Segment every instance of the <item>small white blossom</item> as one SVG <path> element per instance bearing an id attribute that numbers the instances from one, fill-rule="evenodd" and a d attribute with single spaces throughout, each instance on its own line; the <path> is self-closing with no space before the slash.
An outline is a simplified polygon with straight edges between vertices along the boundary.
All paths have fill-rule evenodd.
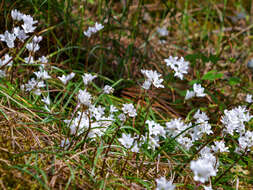
<path id="1" fill-rule="evenodd" d="M 94 27 L 89 27 L 88 30 L 83 32 L 85 36 L 89 37 L 93 34 L 103 29 L 105 27 L 101 24 L 96 22 Z"/>
<path id="2" fill-rule="evenodd" d="M 214 141 L 214 144 L 216 145 L 212 145 L 212 150 L 217 153 L 218 152 L 229 152 L 228 147 L 226 147 L 224 141 Z"/>
<path id="3" fill-rule="evenodd" d="M 210 185 L 208 186 L 203 186 L 204 188 L 204 190 L 212 190 L 212 186 Z"/>
<path id="4" fill-rule="evenodd" d="M 15 27 L 13 30 L 14 35 L 15 35 L 20 41 L 25 42 L 23 41 L 29 37 L 27 36 L 24 30 L 20 29 L 20 27 Z"/>
<path id="5" fill-rule="evenodd" d="M 126 148 L 128 149 L 132 147 L 130 146 L 132 146 L 134 142 L 134 138 L 132 138 L 130 134 L 127 134 L 127 135 L 123 133 L 121 138 L 118 139 L 121 144 Z"/>
<path id="6" fill-rule="evenodd" d="M 203 97 L 207 94 L 204 93 L 204 88 L 200 86 L 202 85 L 200 84 L 196 84 L 196 82 L 193 86 L 193 89 L 197 97 Z"/>
<path id="7" fill-rule="evenodd" d="M 157 184 L 156 190 L 174 190 L 175 188 L 175 184 L 174 186 L 172 180 L 168 180 L 170 181 L 166 180 L 166 178 L 164 177 L 160 177 L 162 178 L 159 178 L 155 180 Z"/>
<path id="8" fill-rule="evenodd" d="M 0 58 L 0 67 L 3 66 L 11 66 L 13 62 L 12 59 L 11 55 L 10 57 L 9 54 L 5 54 L 4 57 L 4 58 L 2 61 Z"/>
<path id="9" fill-rule="evenodd" d="M 238 140 L 239 144 L 241 149 L 245 150 L 247 148 L 251 148 L 253 145 L 253 132 L 249 131 L 248 130 L 245 134 L 240 136 Z M 249 149 L 248 150 L 249 152 Z"/>
<path id="10" fill-rule="evenodd" d="M 84 84 L 87 85 L 94 79 L 98 76 L 97 75 L 93 75 L 88 73 L 86 73 L 82 76 Z"/>
<path id="11" fill-rule="evenodd" d="M 71 74 L 65 76 L 65 75 L 60 76 L 62 77 L 58 77 L 65 86 L 68 82 L 70 80 L 73 78 L 74 78 L 75 74 L 76 73 L 71 72 L 73 73 L 69 73 Z"/>
<path id="12" fill-rule="evenodd" d="M 13 20 L 21 21 L 23 17 L 23 14 L 17 10 L 15 9 L 11 11 L 11 16 Z"/>
<path id="13" fill-rule="evenodd" d="M 50 99 L 49 94 L 48 96 L 43 98 L 42 100 L 41 98 L 41 101 L 48 105 L 50 105 Z"/>
<path id="14" fill-rule="evenodd" d="M 126 115 L 127 113 L 129 117 L 133 117 L 137 116 L 137 114 L 133 104 L 129 103 L 131 104 L 123 104 L 122 110 Z"/>
<path id="15" fill-rule="evenodd" d="M 90 106 L 91 104 L 91 99 L 92 97 L 90 93 L 86 91 L 88 90 L 85 89 L 83 90 L 79 90 L 78 97 L 78 98 L 82 105 L 83 104 L 87 106 Z"/>
<path id="16" fill-rule="evenodd" d="M 233 135 L 234 131 L 238 132 L 239 134 L 243 134 L 245 131 L 245 122 L 249 122 L 253 116 L 251 115 L 245 107 L 237 106 L 239 107 L 229 110 L 224 110 L 224 116 L 222 116 L 221 121 L 225 127 L 225 132 L 231 134 L 229 135 Z"/>
<path id="17" fill-rule="evenodd" d="M 119 120 L 123 122 L 127 121 L 126 120 L 126 118 L 125 114 L 121 113 L 122 114 L 118 115 Z"/>
<path id="18" fill-rule="evenodd" d="M 196 95 L 194 91 L 187 90 L 185 98 L 185 100 L 191 99 L 192 98 L 196 96 L 194 95 Z"/>
<path id="19" fill-rule="evenodd" d="M 251 94 L 247 94 L 245 100 L 247 103 L 252 103 L 253 102 L 252 95 Z"/>
<path id="20" fill-rule="evenodd" d="M 169 33 L 166 27 L 161 27 L 163 28 L 158 27 L 157 29 L 157 33 L 162 37 L 168 36 L 168 32 Z"/>
<path id="21" fill-rule="evenodd" d="M 33 77 L 32 79 L 28 81 L 28 83 L 23 86 L 26 88 L 26 91 L 31 91 L 35 94 L 39 96 L 40 94 L 41 96 L 41 92 L 40 88 L 44 88 L 46 86 L 44 82 L 44 81 L 35 80 Z"/>
<path id="22" fill-rule="evenodd" d="M 38 22 L 39 21 L 33 20 L 33 18 L 29 15 L 24 15 L 23 14 L 22 19 L 24 21 L 24 25 L 23 23 L 22 28 L 24 29 L 25 33 L 33 33 L 36 28 L 35 26 L 32 26 Z"/>
<path id="23" fill-rule="evenodd" d="M 185 61 L 183 57 L 179 58 L 178 57 L 174 57 L 170 56 L 168 59 L 164 59 L 165 63 L 166 61 L 167 66 L 174 70 L 175 72 L 174 76 L 180 78 L 181 80 L 183 79 L 183 75 L 188 73 L 189 66 L 189 62 Z"/>
<path id="24" fill-rule="evenodd" d="M 26 64 L 36 64 L 36 63 L 33 56 L 29 56 L 29 57 L 24 58 Z"/>
<path id="25" fill-rule="evenodd" d="M 163 76 L 156 71 L 150 70 L 141 70 L 141 72 L 145 77 L 146 80 L 145 81 L 143 85 L 141 86 L 145 89 L 149 89 L 152 83 L 156 88 L 164 88 L 164 85 L 160 84 L 163 82 L 163 79 L 159 77 Z"/>
<path id="26" fill-rule="evenodd" d="M 39 62 L 46 64 L 44 63 L 48 63 L 48 59 L 44 56 L 40 57 L 39 60 L 38 58 Z"/>
<path id="27" fill-rule="evenodd" d="M 110 113 L 113 113 L 118 111 L 118 110 L 114 105 L 110 105 Z"/>
<path id="28" fill-rule="evenodd" d="M 9 31 L 5 31 L 5 33 L 4 34 L 0 34 L 0 40 L 6 42 L 7 46 L 10 48 L 14 48 L 14 42 L 16 38 L 16 35 L 8 32 Z"/>
<path id="29" fill-rule="evenodd" d="M 45 70 L 41 67 L 40 66 L 40 70 L 36 72 L 33 73 L 37 76 L 37 79 L 41 79 L 46 80 L 51 78 L 51 77 L 46 70 Z"/>
<path id="30" fill-rule="evenodd" d="M 103 89 L 103 92 L 106 94 L 110 94 L 114 92 L 114 88 L 108 85 L 105 85 Z"/>
<path id="31" fill-rule="evenodd" d="M 214 176 L 216 176 L 216 172 L 214 167 L 213 167 L 212 163 L 208 162 L 210 161 L 206 159 L 199 159 L 195 161 L 191 161 L 190 166 L 190 167 L 194 174 L 194 180 L 197 181 L 201 181 L 199 182 L 204 183 L 209 180 L 209 177 Z"/>

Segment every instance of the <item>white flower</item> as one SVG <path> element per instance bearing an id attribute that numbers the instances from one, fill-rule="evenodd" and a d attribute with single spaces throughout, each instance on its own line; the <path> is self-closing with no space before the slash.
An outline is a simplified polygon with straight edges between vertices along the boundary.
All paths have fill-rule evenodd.
<path id="1" fill-rule="evenodd" d="M 83 32 L 86 37 L 87 35 L 88 39 L 91 35 L 92 34 L 90 30 L 85 31 Z"/>
<path id="2" fill-rule="evenodd" d="M 191 99 L 192 98 L 196 96 L 194 95 L 196 95 L 194 91 L 191 91 L 187 90 L 185 98 L 185 100 Z"/>
<path id="3" fill-rule="evenodd" d="M 139 153 L 137 152 L 139 152 L 139 148 L 137 143 L 134 143 L 133 147 L 131 148 L 131 152 Z"/>
<path id="4" fill-rule="evenodd" d="M 105 27 L 101 24 L 96 22 L 95 25 L 96 32 L 101 30 Z"/>
<path id="5" fill-rule="evenodd" d="M 38 58 L 39 62 L 46 64 L 44 63 L 48 63 L 48 59 L 44 56 L 40 57 L 39 60 Z"/>
<path id="6" fill-rule="evenodd" d="M 110 105 L 110 113 L 113 113 L 118 111 L 118 110 L 114 105 Z"/>
<path id="7" fill-rule="evenodd" d="M 79 90 L 78 97 L 78 98 L 82 105 L 83 104 L 87 106 L 90 106 L 91 104 L 91 99 L 92 97 L 90 93 L 86 91 L 86 89 L 82 90 Z"/>
<path id="8" fill-rule="evenodd" d="M 33 56 L 29 56 L 29 57 L 24 58 L 26 64 L 36 64 L 36 63 Z"/>
<path id="9" fill-rule="evenodd" d="M 133 104 L 129 103 L 131 104 L 123 104 L 122 110 L 126 115 L 127 113 L 129 117 L 133 117 L 137 116 L 137 114 Z"/>
<path id="10" fill-rule="evenodd" d="M 48 96 L 43 98 L 42 100 L 41 98 L 41 101 L 48 105 L 50 105 L 50 99 L 49 94 Z"/>
<path id="11" fill-rule="evenodd" d="M 167 122 L 166 123 L 166 130 L 169 134 L 170 135 L 176 136 L 177 135 L 189 127 L 189 126 L 184 123 L 181 118 L 176 118 L 178 119 L 172 119 L 171 121 Z"/>
<path id="12" fill-rule="evenodd" d="M 163 28 L 158 27 L 157 30 L 157 32 L 161 37 L 168 36 L 168 29 L 167 31 L 166 27 L 161 27 Z"/>
<path id="13" fill-rule="evenodd" d="M 30 33 L 35 32 L 33 31 L 37 28 L 34 26 L 32 26 L 38 22 L 39 21 L 33 20 L 33 18 L 29 15 L 23 15 L 22 18 L 24 22 L 24 24 L 22 26 L 23 30 L 24 28 L 25 33 Z"/>
<path id="14" fill-rule="evenodd" d="M 27 43 L 26 45 L 26 49 L 31 52 L 35 52 L 39 50 L 40 48 L 41 47 L 37 44 L 32 42 L 31 43 Z"/>
<path id="15" fill-rule="evenodd" d="M 36 72 L 33 73 L 37 76 L 37 79 L 41 79 L 46 80 L 51 78 L 51 76 L 47 73 L 49 72 L 45 71 L 41 66 L 40 69 L 40 70 Z"/>
<path id="16" fill-rule="evenodd" d="M 145 81 L 143 85 L 141 86 L 145 89 L 149 89 L 151 84 L 151 83 L 157 88 L 163 88 L 165 87 L 161 84 L 163 81 L 164 80 L 159 77 L 163 76 L 156 71 L 150 70 L 141 70 L 141 73 L 144 75 L 146 80 Z"/>
<path id="17" fill-rule="evenodd" d="M 218 152 L 229 152 L 228 147 L 226 147 L 224 141 L 214 141 L 215 147 L 213 144 L 212 146 L 212 150 L 217 153 Z"/>
<path id="18" fill-rule="evenodd" d="M 18 39 L 23 42 L 24 42 L 24 40 L 28 38 L 28 37 L 25 32 L 25 31 L 19 28 L 20 27 L 15 27 L 13 30 L 13 32 Z"/>
<path id="19" fill-rule="evenodd" d="M 70 80 L 73 78 L 74 78 L 75 74 L 76 73 L 71 72 L 73 73 L 69 73 L 71 74 L 65 76 L 65 75 L 60 76 L 62 77 L 58 77 L 65 86 L 68 82 Z"/>
<path id="20" fill-rule="evenodd" d="M 148 124 L 149 134 L 150 136 L 154 135 L 155 136 L 161 136 L 165 137 L 166 132 L 165 131 L 164 127 L 161 126 L 161 125 L 157 123 L 152 120 L 147 120 L 146 123 Z"/>
<path id="21" fill-rule="evenodd" d="M 103 92 L 106 94 L 110 94 L 114 92 L 114 88 L 108 85 L 105 85 L 103 89 Z"/>
<path id="22" fill-rule="evenodd" d="M 252 95 L 251 94 L 247 94 L 246 97 L 245 101 L 248 103 L 252 103 L 253 102 Z"/>
<path id="23" fill-rule="evenodd" d="M 94 79 L 98 76 L 97 75 L 93 75 L 88 73 L 86 73 L 82 76 L 84 84 L 87 85 Z"/>
<path id="24" fill-rule="evenodd" d="M 229 135 L 233 135 L 234 131 L 239 132 L 237 133 L 243 134 L 245 131 L 245 127 L 244 122 L 249 122 L 253 116 L 249 114 L 245 107 L 238 106 L 238 107 L 231 110 L 224 110 L 224 116 L 222 116 L 221 121 L 225 127 L 225 132 L 231 134 Z"/>
<path id="25" fill-rule="evenodd" d="M 9 54 L 5 54 L 4 56 L 4 60 L 1 60 L 0 58 L 0 67 L 3 66 L 11 66 L 13 62 L 12 59 L 11 55 L 10 57 Z"/>
<path id="26" fill-rule="evenodd" d="M 38 42 L 42 41 L 43 37 L 42 39 L 42 36 L 34 36 L 32 40 L 33 43 L 40 43 Z"/>
<path id="27" fill-rule="evenodd" d="M 193 89 L 197 97 L 203 97 L 207 94 L 204 93 L 204 88 L 200 86 L 202 85 L 200 84 L 196 84 L 196 82 L 193 86 Z"/>
<path id="28" fill-rule="evenodd" d="M 119 120 L 123 122 L 127 119 L 126 118 L 125 114 L 121 113 L 122 114 L 118 115 Z"/>
<path id="29" fill-rule="evenodd" d="M 208 186 L 203 186 L 204 188 L 204 190 L 212 190 L 212 186 L 210 185 Z"/>
<path id="30" fill-rule="evenodd" d="M 241 149 L 250 148 L 253 146 L 253 132 L 249 131 L 248 130 L 245 134 L 239 137 L 238 141 Z"/>
<path id="31" fill-rule="evenodd" d="M 178 57 L 174 57 L 170 56 L 168 59 L 164 59 L 165 63 L 166 61 L 167 66 L 174 70 L 175 72 L 174 76 L 180 78 L 181 80 L 183 79 L 183 75 L 188 73 L 189 63 L 190 62 L 185 61 L 183 57 L 179 58 Z"/>
<path id="32" fill-rule="evenodd" d="M 191 139 L 188 137 L 183 137 L 183 135 L 180 135 L 180 136 L 176 138 L 177 142 L 181 145 L 187 150 L 188 150 L 193 146 L 193 142 L 192 139 Z"/>
<path id="33" fill-rule="evenodd" d="M 94 27 L 89 27 L 88 30 L 83 32 L 85 36 L 89 37 L 93 34 L 104 28 L 104 26 L 103 25 L 96 22 Z"/>
<path id="34" fill-rule="evenodd" d="M 35 80 L 33 77 L 32 79 L 28 81 L 28 83 L 23 86 L 26 88 L 26 91 L 31 91 L 35 94 L 39 96 L 40 94 L 41 96 L 41 92 L 40 88 L 44 88 L 46 86 L 44 82 L 44 81 Z"/>
<path id="35" fill-rule="evenodd" d="M 133 146 L 134 138 L 132 138 L 130 134 L 127 134 L 127 135 L 123 133 L 122 136 L 123 137 L 118 139 L 121 144 L 126 148 L 128 149 L 131 148 L 132 144 Z"/>
<path id="36" fill-rule="evenodd" d="M 9 31 L 5 31 L 5 33 L 4 34 L 0 34 L 0 40 L 6 42 L 7 46 L 10 48 L 14 48 L 14 42 L 16 38 L 16 35 L 8 32 Z"/>
<path id="37" fill-rule="evenodd" d="M 13 20 L 21 21 L 23 17 L 23 14 L 17 10 L 15 9 L 11 11 L 11 16 Z"/>
<path id="38" fill-rule="evenodd" d="M 160 177 L 162 178 L 159 178 L 155 180 L 157 184 L 156 190 L 174 190 L 175 188 L 175 184 L 174 186 L 172 180 L 168 181 L 167 181 L 165 177 Z"/>
<path id="39" fill-rule="evenodd" d="M 209 119 L 209 117 L 205 114 L 207 113 L 202 112 L 198 109 L 194 116 L 193 117 L 198 120 L 201 119 L 199 120 L 208 121 Z"/>
<path id="40" fill-rule="evenodd" d="M 208 162 L 210 161 L 206 159 L 199 159 L 196 161 L 191 161 L 190 166 L 190 167 L 194 174 L 194 180 L 196 181 L 200 181 L 202 183 L 206 183 L 204 182 L 208 181 L 209 177 L 214 176 L 216 176 L 216 172 L 214 167 L 213 167 L 212 163 Z"/>

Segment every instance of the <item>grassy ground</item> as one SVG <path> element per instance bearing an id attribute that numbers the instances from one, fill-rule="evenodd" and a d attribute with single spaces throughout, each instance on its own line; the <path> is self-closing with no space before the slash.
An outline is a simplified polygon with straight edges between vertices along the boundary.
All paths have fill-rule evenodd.
<path id="1" fill-rule="evenodd" d="M 245 105 L 252 115 L 252 105 L 244 101 L 246 94 L 253 94 L 252 72 L 245 66 L 252 57 L 253 5 L 251 1 L 216 1 L 208 0 L 204 1 L 190 0 L 167 1 L 123 0 L 119 1 L 101 0 L 16 0 L 2 0 L 0 4 L 0 16 L 1 34 L 7 30 L 11 30 L 14 24 L 10 16 L 11 10 L 16 9 L 31 16 L 40 22 L 34 34 L 43 36 L 36 58 L 43 55 L 48 56 L 49 62 L 46 66 L 52 78 L 46 81 L 46 86 L 42 92 L 43 96 L 50 94 L 51 104 L 49 113 L 44 107 L 41 97 L 21 90 L 21 85 L 27 83 L 39 66 L 23 64 L 27 53 L 20 42 L 14 49 L 9 49 L 4 42 L 0 42 L 0 58 L 7 52 L 14 57 L 12 67 L 8 68 L 6 77 L 0 80 L 0 189 L 156 189 L 155 179 L 165 175 L 167 179 L 173 179 L 177 189 L 203 189 L 202 184 L 194 181 L 192 172 L 189 166 L 191 161 L 197 159 L 199 151 L 204 147 L 211 145 L 214 140 L 225 140 L 230 150 L 234 150 L 237 137 L 225 136 L 221 132 L 224 127 L 220 121 L 225 109 L 231 109 L 239 105 Z M 206 112 L 214 129 L 214 134 L 205 136 L 194 144 L 193 148 L 189 150 L 182 148 L 173 137 L 161 139 L 160 147 L 152 151 L 145 144 L 141 153 L 134 153 L 123 147 L 118 140 L 123 133 L 134 134 L 144 134 L 146 130 L 146 121 L 151 119 L 164 126 L 166 122 L 179 117 L 188 122 L 193 120 L 193 115 L 199 109 Z M 82 75 L 87 72 L 98 75 L 89 87 L 89 91 L 94 97 L 93 104 L 104 106 L 108 115 L 110 105 L 121 108 L 124 103 L 133 103 L 138 113 L 137 117 L 128 119 L 124 122 L 117 120 L 106 130 L 105 134 L 92 140 L 87 137 L 89 130 L 80 135 L 70 135 L 69 126 L 63 121 L 76 116 L 78 91 L 83 88 Z M 232 152 L 216 155 L 220 162 L 219 170 L 216 176 L 211 179 L 213 189 L 253 189 L 253 156 L 252 150 L 241 155 Z M 191 63 L 189 72 L 182 81 L 175 78 L 172 71 L 167 68 L 164 59 L 170 56 L 182 56 Z M 145 91 L 140 87 L 144 80 L 140 69 L 154 69 L 163 75 L 166 88 Z M 196 82 L 205 87 L 207 98 L 197 98 L 191 101 L 184 101 L 185 92 Z M 104 29 L 88 38 L 83 33 L 89 26 L 93 26 L 95 22 L 103 23 Z M 77 74 L 66 86 L 56 77 L 72 72 Z M 111 85 L 115 90 L 112 95 L 101 94 L 104 85 Z M 167 27 L 168 35 L 164 37 L 158 36 L 157 27 Z M 61 147 L 61 142 L 70 139 L 70 146 Z M 253 129 L 252 118 L 246 125 L 248 130 Z M 82 106 L 81 111 L 87 109 Z"/>

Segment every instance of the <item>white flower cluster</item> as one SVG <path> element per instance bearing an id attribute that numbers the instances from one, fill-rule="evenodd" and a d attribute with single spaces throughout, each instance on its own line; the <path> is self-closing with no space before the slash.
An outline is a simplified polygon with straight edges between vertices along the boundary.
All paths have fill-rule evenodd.
<path id="1" fill-rule="evenodd" d="M 188 150 L 192 147 L 193 143 L 192 139 L 190 138 L 188 133 L 189 131 L 190 130 L 185 131 L 186 129 L 191 127 L 192 125 L 191 123 L 187 124 L 184 123 L 181 118 L 177 118 L 179 119 L 173 119 L 169 122 L 166 122 L 166 130 L 169 135 L 175 137 L 178 135 L 179 135 L 176 139 L 177 142 L 186 149 Z M 183 133 L 180 135 L 178 134 Z M 186 132 L 183 132 L 184 131 Z"/>
<path id="2" fill-rule="evenodd" d="M 200 110 L 199 110 L 194 114 L 194 119 L 196 119 L 196 121 L 193 126 L 192 123 L 185 124 L 180 118 L 176 119 L 172 119 L 171 121 L 167 122 L 166 123 L 166 130 L 167 134 L 174 137 L 178 136 L 176 139 L 177 142 L 186 149 L 188 150 L 193 146 L 193 142 L 200 139 L 204 134 L 210 134 L 214 132 L 211 130 L 211 126 L 208 122 L 209 118 L 208 117 L 204 112 L 200 112 Z"/>
<path id="3" fill-rule="evenodd" d="M 128 114 L 129 117 L 133 117 L 137 116 L 136 109 L 135 109 L 133 104 L 129 103 L 131 104 L 123 104 L 122 111 L 125 113 L 123 114 Z"/>
<path id="4" fill-rule="evenodd" d="M 190 99 L 196 96 L 197 97 L 205 97 L 206 95 L 204 92 L 205 89 L 200 85 L 202 84 L 196 84 L 196 82 L 193 86 L 193 91 L 187 90 L 186 94 L 185 99 L 186 100 Z"/>
<path id="5" fill-rule="evenodd" d="M 88 129 L 90 125 L 91 129 L 88 134 L 88 138 L 93 138 L 102 136 L 107 129 L 112 123 L 115 119 L 113 113 L 110 112 L 109 116 L 106 116 L 105 111 L 105 107 L 100 106 L 96 107 L 94 105 L 90 105 L 88 109 L 82 113 L 83 112 L 78 111 L 77 117 L 74 118 L 69 120 L 65 120 L 65 123 L 69 124 L 70 128 L 70 131 L 72 135 L 79 135 L 83 133 L 88 130 Z"/>
<path id="6" fill-rule="evenodd" d="M 226 115 L 222 116 L 221 121 L 225 127 L 224 132 L 225 133 L 227 133 L 231 135 L 234 135 L 234 133 L 238 133 L 239 135 L 238 141 L 239 143 L 239 147 L 236 148 L 235 152 L 239 153 L 244 151 L 248 151 L 250 150 L 249 148 L 253 146 L 253 132 L 249 131 L 245 129 L 245 123 L 249 122 L 253 117 L 245 107 L 239 106 L 235 108 L 230 110 L 225 110 L 224 113 Z"/>
<path id="7" fill-rule="evenodd" d="M 96 33 L 104 28 L 105 27 L 101 24 L 96 22 L 94 27 L 89 27 L 88 30 L 83 32 L 85 36 L 89 37 L 87 38 L 91 37 L 91 35 Z"/>
<path id="8" fill-rule="evenodd" d="M 240 134 L 243 134 L 245 131 L 245 122 L 249 122 L 252 117 L 245 107 L 243 107 L 239 106 L 235 108 L 230 110 L 224 110 L 224 116 L 222 116 L 221 121 L 224 124 L 225 128 L 224 132 L 228 133 L 231 135 L 233 135 L 235 131 L 236 132 Z"/>
<path id="9" fill-rule="evenodd" d="M 92 98 L 91 94 L 86 90 L 88 89 L 83 89 L 85 90 L 79 90 L 78 97 L 77 95 L 79 102 L 80 100 L 80 103 L 84 105 L 89 107 L 89 106 L 93 105 L 91 104 Z M 91 83 L 93 79 L 94 79 L 98 76 L 94 75 L 93 75 L 89 73 L 85 73 L 82 77 L 83 78 L 83 82 L 86 88 L 87 86 L 87 85 Z"/>
<path id="10" fill-rule="evenodd" d="M 133 138 L 130 134 L 127 134 L 127 135 L 123 133 L 121 138 L 118 139 L 119 141 L 125 148 L 130 149 L 131 153 L 132 152 L 138 153 L 139 152 L 139 148 L 137 142 L 134 141 L 138 138 L 137 137 Z"/>
<path id="11" fill-rule="evenodd" d="M 183 79 L 183 75 L 188 73 L 189 66 L 189 62 L 185 61 L 183 57 L 179 58 L 180 57 L 173 57 L 171 55 L 168 59 L 164 59 L 165 63 L 166 61 L 167 66 L 174 70 L 175 72 L 174 76 L 177 77 L 182 80 Z"/>
<path id="12" fill-rule="evenodd" d="M 152 83 L 156 88 L 164 88 L 164 85 L 160 84 L 164 81 L 162 80 L 164 79 L 160 78 L 161 76 L 162 75 L 157 72 L 158 71 L 149 70 L 141 70 L 141 73 L 145 76 L 145 80 L 143 85 L 141 86 L 145 89 L 148 90 L 150 87 Z"/>
<path id="13" fill-rule="evenodd" d="M 142 141 L 143 142 L 139 144 L 148 143 L 149 146 L 148 147 L 149 149 L 154 150 L 159 147 L 160 147 L 159 140 L 160 142 L 160 137 L 166 137 L 166 132 L 164 128 L 164 127 L 157 123 L 152 120 L 147 120 L 146 123 L 148 125 L 148 129 L 144 137 L 143 135 L 141 139 Z"/>
<path id="14" fill-rule="evenodd" d="M 21 21 L 22 19 L 23 23 L 21 26 L 23 28 L 17 27 L 14 28 L 12 33 L 8 32 L 10 31 L 5 31 L 5 33 L 4 34 L 0 34 L 0 40 L 6 42 L 7 46 L 10 48 L 14 48 L 15 46 L 14 42 L 16 39 L 17 38 L 21 41 L 23 42 L 28 37 L 26 34 L 34 32 L 34 30 L 37 28 L 33 25 L 35 24 L 39 21 L 33 20 L 33 18 L 29 15 L 27 15 L 23 14 L 15 9 L 11 11 L 11 15 L 13 20 Z"/>
<path id="15" fill-rule="evenodd" d="M 209 135 L 213 133 L 212 129 L 211 131 L 211 126 L 208 122 L 209 118 L 208 117 L 205 113 L 198 110 L 193 117 L 195 120 L 196 118 L 195 127 L 193 128 L 189 131 L 193 141 L 199 140 L 203 135 L 203 134 L 207 134 Z"/>
<path id="16" fill-rule="evenodd" d="M 45 71 L 43 66 L 40 66 L 40 70 L 36 72 L 33 73 L 36 75 L 36 80 L 35 78 L 31 78 L 28 82 L 27 84 L 21 86 L 21 89 L 26 90 L 24 91 L 32 92 L 37 95 L 40 96 L 41 94 L 41 88 L 44 88 L 46 86 L 44 82 L 44 80 L 50 79 L 51 77 L 46 70 Z"/>
<path id="17" fill-rule="evenodd" d="M 174 190 L 175 188 L 175 184 L 174 186 L 172 180 L 168 180 L 170 181 L 166 180 L 166 179 L 165 177 L 161 177 L 155 180 L 157 184 L 156 190 Z"/>

